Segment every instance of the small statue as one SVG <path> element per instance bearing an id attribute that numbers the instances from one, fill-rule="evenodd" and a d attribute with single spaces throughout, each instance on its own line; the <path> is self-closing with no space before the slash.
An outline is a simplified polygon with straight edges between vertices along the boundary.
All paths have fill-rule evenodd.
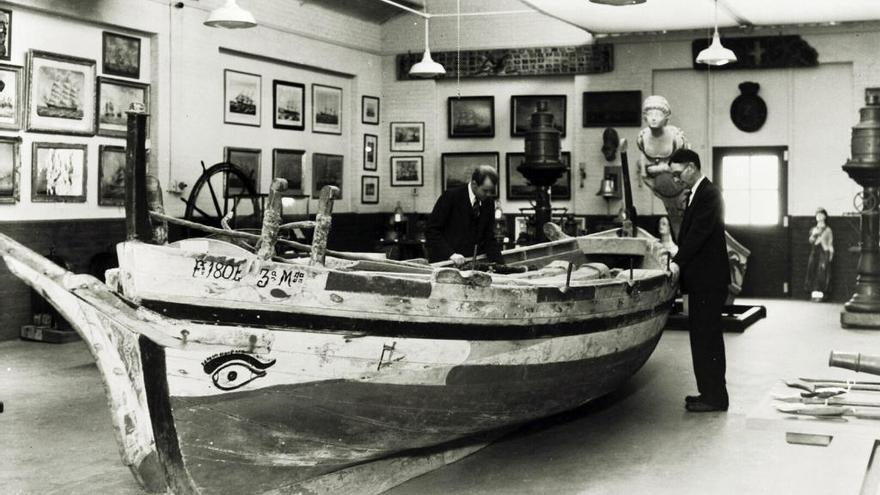
<path id="1" fill-rule="evenodd" d="M 641 129 L 636 141 L 637 146 L 641 153 L 638 161 L 640 184 L 645 184 L 664 204 L 674 233 L 678 232 L 685 206 L 685 189 L 673 180 L 668 160 L 672 153 L 681 148 L 690 147 L 682 130 L 675 126 L 668 124 L 671 111 L 668 101 L 662 96 L 652 94 L 643 101 L 642 112 L 647 127 Z"/>
<path id="2" fill-rule="evenodd" d="M 678 247 L 673 239 L 671 227 L 668 217 L 662 216 L 658 221 L 658 232 L 660 239 L 660 241 L 667 253 L 668 252 L 670 257 L 674 257 L 678 251 Z"/>
<path id="3" fill-rule="evenodd" d="M 811 300 L 819 302 L 823 301 L 830 285 L 831 267 L 834 253 L 832 229 L 826 224 L 827 218 L 827 211 L 820 207 L 815 211 L 816 225 L 810 230 L 809 241 L 811 248 L 808 264 L 805 285 L 806 290 L 811 293 Z"/>

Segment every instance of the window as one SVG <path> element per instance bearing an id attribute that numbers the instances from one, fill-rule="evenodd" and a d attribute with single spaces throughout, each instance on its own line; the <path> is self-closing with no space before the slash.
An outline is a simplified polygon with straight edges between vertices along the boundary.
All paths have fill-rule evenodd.
<path id="1" fill-rule="evenodd" d="M 716 169 L 716 177 L 719 177 L 725 203 L 725 223 L 733 225 L 747 225 L 763 226 L 778 225 L 785 214 L 783 169 L 784 165 L 784 149 L 778 148 L 738 150 L 717 148 L 715 152 L 721 170 Z"/>

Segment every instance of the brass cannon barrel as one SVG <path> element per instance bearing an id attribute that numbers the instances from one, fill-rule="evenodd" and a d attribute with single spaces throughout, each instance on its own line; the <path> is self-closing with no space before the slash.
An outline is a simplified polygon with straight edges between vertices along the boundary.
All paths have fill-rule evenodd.
<path id="1" fill-rule="evenodd" d="M 862 372 L 880 376 L 880 356 L 857 353 L 843 352 L 832 351 L 829 358 L 829 366 L 849 369 L 858 372 Z"/>

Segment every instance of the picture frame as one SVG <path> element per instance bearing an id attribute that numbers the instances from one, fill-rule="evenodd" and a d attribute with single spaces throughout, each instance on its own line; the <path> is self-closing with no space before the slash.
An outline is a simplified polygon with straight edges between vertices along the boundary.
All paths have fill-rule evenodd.
<path id="1" fill-rule="evenodd" d="M 125 200 L 125 173 L 126 151 L 124 146 L 106 145 L 99 145 L 98 168 L 98 206 L 124 206 Z"/>
<path id="2" fill-rule="evenodd" d="M 31 188 L 31 202 L 86 202 L 87 196 L 87 164 L 88 152 L 86 144 L 35 142 L 32 145 Z"/>
<path id="3" fill-rule="evenodd" d="M 511 152 L 506 154 L 506 196 L 508 200 L 531 200 L 535 199 L 535 192 L 533 186 L 529 185 L 527 179 L 516 168 L 525 160 L 525 154 L 520 152 Z M 561 161 L 569 167 L 551 188 L 551 200 L 566 200 L 571 199 L 571 174 L 570 169 L 571 153 L 564 150 L 561 154 Z"/>
<path id="4" fill-rule="evenodd" d="M 495 133 L 494 112 L 494 96 L 469 96 L 467 97 L 449 97 L 447 101 L 448 111 L 447 110 L 448 138 L 494 137 Z"/>
<path id="5" fill-rule="evenodd" d="M 424 172 L 423 157 L 419 156 L 393 156 L 390 160 L 390 181 L 392 187 L 421 187 L 424 183 Z"/>
<path id="6" fill-rule="evenodd" d="M 12 11 L 8 9 L 0 9 L 0 59 L 5 60 L 11 60 L 12 22 Z"/>
<path id="7" fill-rule="evenodd" d="M 89 136 L 94 135 L 96 123 L 96 64 L 95 60 L 30 49 L 28 53 L 28 98 L 26 116 L 26 130 L 35 132 Z"/>
<path id="8" fill-rule="evenodd" d="M 362 204 L 379 204 L 379 182 L 380 178 L 377 176 L 362 176 L 361 201 Z"/>
<path id="9" fill-rule="evenodd" d="M 20 198 L 21 145 L 22 140 L 19 136 L 12 137 L 0 136 L 0 204 L 13 204 L 18 202 Z"/>
<path id="10" fill-rule="evenodd" d="M 517 215 L 513 217 L 514 230 L 513 241 L 515 244 L 519 239 L 521 234 L 525 232 L 529 239 L 534 235 L 534 228 L 531 221 L 533 217 L 526 215 Z"/>
<path id="11" fill-rule="evenodd" d="M 477 166 L 484 165 L 492 166 L 497 171 L 499 171 L 499 152 L 457 152 L 455 153 L 443 153 L 441 156 L 441 186 L 443 191 L 453 187 L 457 187 L 469 184 L 473 171 Z M 497 198 L 500 184 L 498 184 L 493 197 Z"/>
<path id="12" fill-rule="evenodd" d="M 599 91 L 591 92 L 583 92 L 583 127 L 605 127 L 609 126 L 626 127 L 640 127 L 642 122 L 641 110 L 642 100 L 641 91 Z"/>
<path id="13" fill-rule="evenodd" d="M 0 64 L 0 83 L 2 83 L 0 91 L 0 129 L 11 130 L 20 130 L 22 125 L 23 90 L 22 77 L 23 68 L 20 66 Z"/>
<path id="14" fill-rule="evenodd" d="M 305 84 L 279 80 L 273 80 L 273 128 L 282 129 L 303 131 L 305 128 Z"/>
<path id="15" fill-rule="evenodd" d="M 548 105 L 547 111 L 554 115 L 554 127 L 561 132 L 560 137 L 565 137 L 567 124 L 567 95 L 513 95 L 511 98 L 510 121 L 510 135 L 513 137 L 524 137 L 530 127 L 530 120 L 531 114 L 535 112 L 537 108 L 538 101 L 543 100 L 547 101 Z"/>
<path id="16" fill-rule="evenodd" d="M 312 84 L 312 132 L 327 134 L 342 134 L 342 97 L 343 93 L 342 88 L 317 84 Z"/>
<path id="17" fill-rule="evenodd" d="M 231 147 L 224 147 L 224 161 L 234 164 L 252 181 L 255 190 L 258 194 L 260 190 L 260 175 L 262 150 L 253 148 Z M 225 197 L 229 197 L 244 194 L 248 191 L 241 179 L 235 176 L 228 175 L 224 187 Z"/>
<path id="18" fill-rule="evenodd" d="M 102 38 L 102 73 L 106 75 L 110 75 L 135 79 L 140 79 L 141 47 L 141 38 L 104 31 Z"/>
<path id="19" fill-rule="evenodd" d="M 256 74 L 248 73 L 230 69 L 224 69 L 224 123 L 260 127 L 261 123 L 261 76 Z"/>
<path id="20" fill-rule="evenodd" d="M 282 192 L 282 196 L 301 196 L 304 194 L 303 181 L 303 161 L 306 150 L 292 149 L 281 149 L 275 148 L 273 152 L 272 178 L 282 178 L 287 180 L 288 186 L 286 190 Z"/>
<path id="21" fill-rule="evenodd" d="M 380 98 L 371 96 L 363 95 L 362 98 L 362 123 L 372 125 L 378 125 L 380 120 Z"/>
<path id="22" fill-rule="evenodd" d="M 425 130 L 425 126 L 424 122 L 392 122 L 390 125 L 390 137 L 391 141 L 390 150 L 393 152 L 420 152 L 424 151 Z"/>
<path id="23" fill-rule="evenodd" d="M 341 199 L 342 196 L 344 155 L 338 155 L 319 153 L 312 154 L 312 198 L 319 198 L 321 188 L 327 185 L 332 185 L 339 188 L 339 192 L 335 195 L 334 199 Z"/>
<path id="24" fill-rule="evenodd" d="M 363 169 L 367 171 L 376 171 L 378 167 L 378 136 L 370 134 L 364 134 L 364 150 Z"/>
<path id="25" fill-rule="evenodd" d="M 127 112 L 132 102 L 144 104 L 145 112 L 150 113 L 150 93 L 148 84 L 99 76 L 97 85 L 96 124 L 95 134 L 102 136 L 126 138 L 127 128 Z"/>

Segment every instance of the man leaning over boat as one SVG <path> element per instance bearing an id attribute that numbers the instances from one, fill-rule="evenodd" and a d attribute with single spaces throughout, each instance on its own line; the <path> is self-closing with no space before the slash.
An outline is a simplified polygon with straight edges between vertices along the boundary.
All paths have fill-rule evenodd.
<path id="1" fill-rule="evenodd" d="M 448 189 L 438 199 L 428 219 L 426 231 L 427 249 L 430 263 L 450 260 L 460 268 L 474 253 L 485 254 L 490 262 L 503 263 L 500 249 L 493 235 L 495 202 L 494 197 L 499 181 L 496 169 L 482 164 L 473 171 L 470 182 L 463 186 Z"/>

